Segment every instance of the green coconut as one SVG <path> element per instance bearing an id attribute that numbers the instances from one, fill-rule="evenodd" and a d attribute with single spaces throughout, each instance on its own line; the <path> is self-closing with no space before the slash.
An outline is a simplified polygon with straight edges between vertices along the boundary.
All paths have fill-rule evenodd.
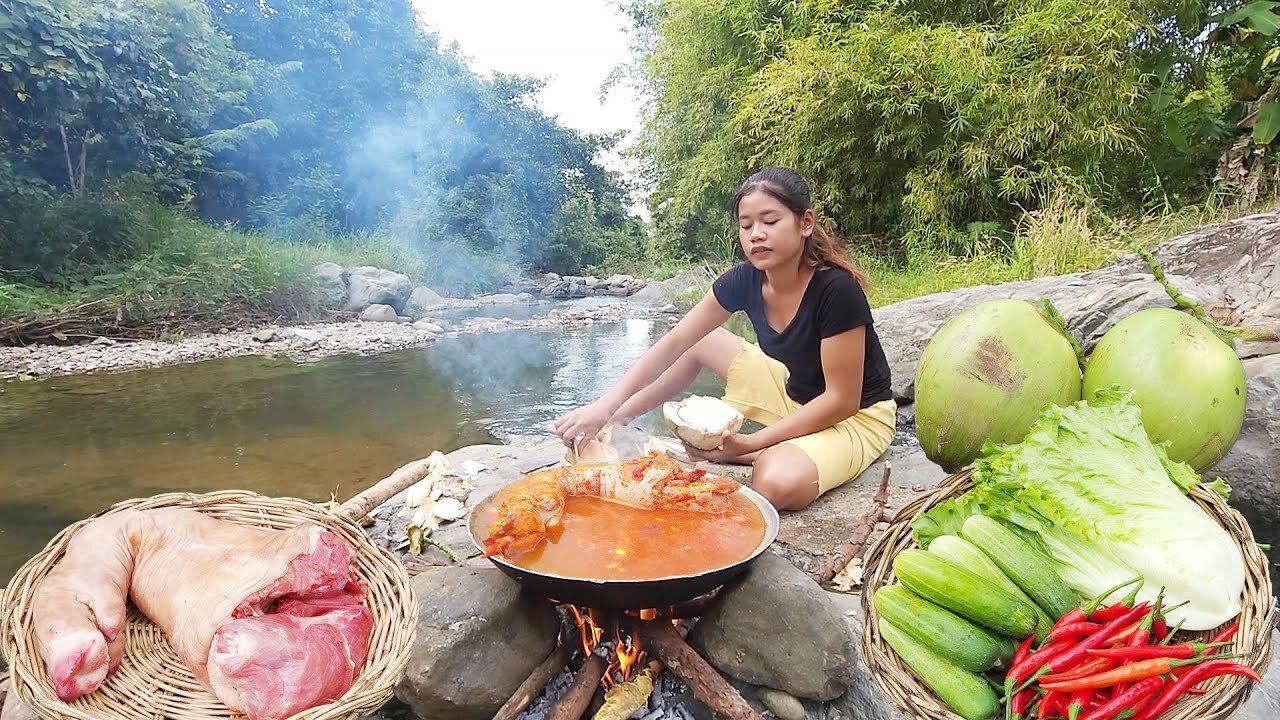
<path id="1" fill-rule="evenodd" d="M 956 472 L 977 458 L 988 440 L 997 444 L 1021 441 L 1044 408 L 1051 404 L 1066 406 L 1081 399 L 1081 378 L 1078 348 L 1061 326 L 1061 319 L 1045 300 L 1040 308 L 1023 300 L 999 299 L 981 303 L 955 316 L 936 331 L 926 346 L 916 367 L 915 392 L 917 436 L 927 457 L 948 472 Z"/>
<path id="2" fill-rule="evenodd" d="M 1170 308 L 1149 308 L 1125 317 L 1106 333 L 1095 348 L 1085 368 L 1083 380 L 1084 398 L 1090 400 L 1099 389 L 1112 385 L 1132 391 L 1135 403 L 1141 408 L 1143 425 L 1154 443 L 1168 442 L 1167 453 L 1171 460 L 1185 462 L 1198 472 L 1213 465 L 1231 449 L 1243 425 L 1246 403 L 1246 380 L 1244 368 L 1234 349 L 1197 318 Z"/>

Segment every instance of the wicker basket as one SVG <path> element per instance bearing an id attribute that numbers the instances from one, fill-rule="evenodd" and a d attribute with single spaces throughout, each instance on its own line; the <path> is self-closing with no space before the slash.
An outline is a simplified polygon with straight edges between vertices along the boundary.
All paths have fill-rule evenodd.
<path id="1" fill-rule="evenodd" d="M 122 665 L 99 689 L 68 704 L 57 698 L 36 644 L 29 611 L 38 580 L 56 564 L 71 538 L 92 516 L 65 529 L 15 574 L 0 602 L 0 640 L 13 674 L 12 692 L 41 716 L 63 720 L 217 720 L 244 717 L 229 710 L 199 684 L 171 648 L 164 634 L 143 615 L 133 609 L 128 620 L 126 647 Z M 374 615 L 374 627 L 366 662 L 351 687 L 339 700 L 295 714 L 293 720 L 350 720 L 369 714 L 387 702 L 405 672 L 416 625 L 417 603 L 405 569 L 391 553 L 373 543 L 359 526 L 313 503 L 293 498 L 271 498 L 243 490 L 204 494 L 174 493 L 121 502 L 95 517 L 130 509 L 191 508 L 229 522 L 270 529 L 285 529 L 310 521 L 328 529 L 355 546 L 355 570 L 369 585 L 368 603 Z"/>
<path id="2" fill-rule="evenodd" d="M 871 596 L 879 587 L 895 582 L 891 564 L 900 551 L 916 546 L 911 533 L 911 523 L 919 516 L 942 501 L 962 495 L 974 486 L 967 470 L 945 478 L 934 491 L 916 499 L 896 513 L 884 535 L 868 551 L 865 561 L 866 572 L 861 600 L 866 620 L 862 639 L 864 658 L 877 682 L 904 716 L 924 720 L 959 720 L 897 655 L 880 636 Z M 1273 595 L 1266 557 L 1256 544 L 1248 523 L 1216 493 L 1198 485 L 1190 492 L 1190 499 L 1201 507 L 1226 529 L 1241 550 L 1246 568 L 1243 608 L 1237 619 L 1240 623 L 1231 652 L 1241 654 L 1239 660 L 1263 673 L 1270 661 L 1272 632 L 1276 625 L 1276 601 Z M 1160 720 L 1224 720 L 1244 701 L 1251 682 L 1245 677 L 1223 676 L 1200 685 L 1209 691 L 1202 696 L 1183 696 Z M 1178 641 L 1203 641 L 1218 631 L 1180 632 Z"/>

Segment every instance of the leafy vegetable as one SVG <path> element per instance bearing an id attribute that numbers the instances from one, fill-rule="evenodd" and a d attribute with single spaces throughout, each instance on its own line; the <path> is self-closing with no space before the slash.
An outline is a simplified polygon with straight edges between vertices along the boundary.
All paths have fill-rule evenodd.
<path id="1" fill-rule="evenodd" d="M 1169 604 L 1189 602 L 1173 614 L 1184 620 L 1186 630 L 1211 629 L 1239 613 L 1244 579 L 1243 557 L 1225 530 L 1183 494 L 1200 481 L 1189 465 L 1169 461 L 1164 446 L 1151 443 L 1141 423 L 1141 412 L 1129 392 L 1108 387 L 1090 401 L 1045 409 L 1022 443 L 1001 447 L 989 444 L 974 465 L 975 489 L 922 515 L 913 525 L 914 537 L 923 548 L 941 534 L 957 534 L 966 517 L 979 513 L 1001 520 L 1051 555 L 1061 579 L 1082 595 L 1093 596 L 1140 573 L 1146 579 L 1139 598 L 1152 600 L 1163 586 Z M 1226 486 L 1219 478 L 1212 487 L 1222 493 Z"/>

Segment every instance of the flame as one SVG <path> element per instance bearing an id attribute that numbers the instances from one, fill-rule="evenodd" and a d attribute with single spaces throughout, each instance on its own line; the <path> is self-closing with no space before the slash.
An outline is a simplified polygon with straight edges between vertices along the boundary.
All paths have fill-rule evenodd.
<path id="1" fill-rule="evenodd" d="M 579 629 L 579 636 L 582 643 L 584 655 L 590 655 L 599 645 L 604 632 L 599 623 L 597 610 L 587 609 L 585 614 L 575 606 L 570 604 L 566 605 L 573 617 Z"/>
<path id="2" fill-rule="evenodd" d="M 571 604 L 565 604 L 579 629 L 583 653 L 589 655 L 597 650 L 602 642 L 610 642 L 611 650 L 601 683 L 606 689 L 628 681 L 647 658 L 638 638 L 624 632 L 620 614 L 605 621 L 600 612 L 591 608 L 579 608 Z M 643 620 L 652 620 L 659 617 L 656 608 L 639 611 L 639 617 Z M 609 627 L 607 641 L 605 627 L 606 623 Z"/>

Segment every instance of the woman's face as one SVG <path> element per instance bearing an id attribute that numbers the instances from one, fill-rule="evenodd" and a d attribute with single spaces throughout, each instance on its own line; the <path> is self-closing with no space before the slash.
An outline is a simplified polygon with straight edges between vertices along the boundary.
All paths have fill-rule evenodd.
<path id="1" fill-rule="evenodd" d="M 813 226 L 812 212 L 807 210 L 803 216 L 798 216 L 785 205 L 768 193 L 761 191 L 753 191 L 744 196 L 738 204 L 739 240 L 747 259 L 755 268 L 763 270 L 797 264 L 804 251 L 806 237 L 812 232 Z"/>

